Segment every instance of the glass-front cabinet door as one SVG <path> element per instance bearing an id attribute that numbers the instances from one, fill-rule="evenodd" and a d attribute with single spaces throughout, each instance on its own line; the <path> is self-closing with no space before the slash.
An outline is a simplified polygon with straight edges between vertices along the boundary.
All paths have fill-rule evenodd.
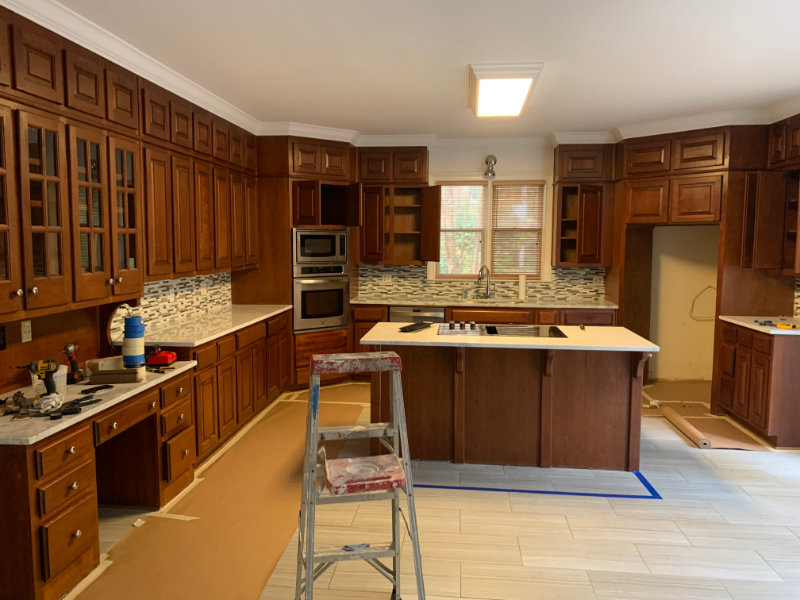
<path id="1" fill-rule="evenodd" d="M 21 250 L 19 244 L 18 198 L 16 192 L 14 160 L 12 114 L 8 107 L 0 105 L 0 314 L 5 315 L 22 310 L 24 291 L 22 285 Z"/>
<path id="2" fill-rule="evenodd" d="M 74 277 L 75 285 L 75 301 L 82 301 L 106 298 L 111 295 L 113 283 L 110 265 L 107 187 L 106 142 L 105 135 L 100 131 L 70 126 L 69 131 L 70 152 L 69 156 L 71 191 Z"/>
<path id="3" fill-rule="evenodd" d="M 68 208 L 66 188 L 66 150 L 64 125 L 57 120 L 20 111 L 18 124 L 21 216 L 24 251 L 24 296 L 27 310 L 60 305 L 72 301 L 72 291 Z"/>
<path id="4" fill-rule="evenodd" d="M 137 142 L 123 137 L 109 136 L 110 173 L 111 181 L 111 233 L 113 290 L 114 295 L 141 295 L 143 291 L 143 272 L 141 258 L 142 247 L 141 232 L 143 225 L 142 212 L 140 149 Z"/>

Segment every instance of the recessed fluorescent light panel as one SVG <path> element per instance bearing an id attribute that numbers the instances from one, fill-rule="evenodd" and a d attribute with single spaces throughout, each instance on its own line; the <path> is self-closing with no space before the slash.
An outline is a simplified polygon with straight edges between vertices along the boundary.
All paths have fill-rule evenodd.
<path id="1" fill-rule="evenodd" d="M 544 64 L 543 63 L 500 63 L 480 65 L 470 65 L 469 91 L 470 107 L 478 117 L 514 117 L 519 116 L 536 81 Z"/>

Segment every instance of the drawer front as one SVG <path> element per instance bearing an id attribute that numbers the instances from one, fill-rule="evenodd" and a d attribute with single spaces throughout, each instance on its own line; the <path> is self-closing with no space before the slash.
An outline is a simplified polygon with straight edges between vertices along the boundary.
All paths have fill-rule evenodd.
<path id="1" fill-rule="evenodd" d="M 41 479 L 59 471 L 63 468 L 75 465 L 89 457 L 93 457 L 93 442 L 90 427 L 85 427 L 59 440 L 53 441 L 34 450 L 34 458 L 37 479 Z"/>
<path id="2" fill-rule="evenodd" d="M 356 306 L 352 308 L 352 317 L 354 321 L 384 321 L 388 320 L 388 307 L 384 306 Z"/>
<path id="3" fill-rule="evenodd" d="M 737 343 L 737 328 L 732 325 L 722 325 L 722 331 L 723 339 L 728 342 L 733 343 Z"/>
<path id="4" fill-rule="evenodd" d="M 153 414 L 157 414 L 158 408 L 158 391 L 154 390 L 124 402 L 122 406 L 105 412 L 94 419 L 95 441 L 98 445 L 114 437 Z"/>
<path id="5" fill-rule="evenodd" d="M 222 360 L 235 354 L 237 345 L 236 337 L 232 335 L 217 342 L 217 356 L 218 360 Z"/>
<path id="6" fill-rule="evenodd" d="M 190 374 L 186 374 L 172 380 L 164 385 L 161 389 L 161 404 L 162 408 L 166 408 L 175 404 L 175 403 L 191 397 L 192 383 Z"/>
<path id="7" fill-rule="evenodd" d="M 310 366 L 310 357 L 315 354 L 325 354 L 342 353 L 347 352 L 348 329 L 339 329 L 295 335 L 295 365 L 297 368 Z"/>
<path id="8" fill-rule="evenodd" d="M 737 336 L 739 346 L 749 349 L 753 347 L 753 331 L 745 329 L 740 329 Z"/>
<path id="9" fill-rule="evenodd" d="M 458 322 L 463 321 L 490 324 L 504 324 L 508 323 L 519 324 L 529 324 L 533 322 L 533 311 L 520 309 L 468 309 L 452 308 L 450 320 Z"/>
<path id="10" fill-rule="evenodd" d="M 291 315 L 291 311 L 288 311 L 270 319 L 267 323 L 268 331 L 268 335 L 272 335 L 288 329 Z"/>
<path id="11" fill-rule="evenodd" d="M 165 459 L 165 471 L 164 476 L 167 482 L 171 481 L 193 466 L 195 459 L 195 431 L 194 427 L 190 427 L 164 443 Z"/>
<path id="12" fill-rule="evenodd" d="M 754 333 L 753 336 L 752 346 L 754 350 L 760 352 L 764 354 L 771 355 L 772 349 L 772 337 L 764 334 Z"/>
<path id="13" fill-rule="evenodd" d="M 551 310 L 536 310 L 537 320 L 537 324 L 550 325 L 555 325 L 559 323 L 559 311 L 555 309 Z"/>
<path id="14" fill-rule="evenodd" d="M 40 516 L 44 517 L 57 512 L 63 506 L 88 490 L 96 490 L 95 469 L 94 462 L 90 460 L 65 473 L 52 482 L 37 489 L 37 502 Z"/>
<path id="15" fill-rule="evenodd" d="M 198 371 L 211 366 L 217 362 L 218 351 L 217 344 L 213 344 L 195 350 L 193 354 L 194 358 L 198 363 L 196 369 Z"/>
<path id="16" fill-rule="evenodd" d="M 81 554 L 98 541 L 98 534 L 97 500 L 95 494 L 90 494 L 82 500 L 68 509 L 58 517 L 41 527 L 41 534 L 43 579 L 47 581 L 62 571 Z"/>
<path id="17" fill-rule="evenodd" d="M 241 349 L 246 346 L 266 338 L 266 323 L 259 323 L 259 324 L 249 327 L 236 333 L 237 349 Z"/>
<path id="18" fill-rule="evenodd" d="M 610 326 L 615 324 L 615 311 L 611 310 L 598 310 L 600 309 L 580 310 L 569 309 L 562 311 L 561 318 L 561 324 L 566 325 L 581 325 L 579 324 L 598 326 Z"/>
<path id="19" fill-rule="evenodd" d="M 186 398 L 169 410 L 163 412 L 160 418 L 161 431 L 162 437 L 167 438 L 181 430 L 193 424 L 192 406 L 192 402 L 191 398 Z"/>

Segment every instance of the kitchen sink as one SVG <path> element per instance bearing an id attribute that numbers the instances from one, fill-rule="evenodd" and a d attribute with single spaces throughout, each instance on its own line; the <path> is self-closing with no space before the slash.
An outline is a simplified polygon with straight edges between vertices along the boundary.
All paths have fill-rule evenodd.
<path id="1" fill-rule="evenodd" d="M 563 338 L 567 337 L 558 327 L 543 325 L 511 324 L 493 325 L 475 324 L 473 329 L 470 323 L 465 323 L 465 328 L 461 330 L 460 323 L 455 323 L 452 330 L 449 323 L 443 323 L 439 325 L 438 335 L 445 335 L 470 336 L 491 336 L 544 337 Z"/>

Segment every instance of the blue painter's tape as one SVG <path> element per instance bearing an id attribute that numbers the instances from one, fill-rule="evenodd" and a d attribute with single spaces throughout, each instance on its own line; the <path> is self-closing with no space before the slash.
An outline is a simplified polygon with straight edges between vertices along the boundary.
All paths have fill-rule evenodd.
<path id="1" fill-rule="evenodd" d="M 320 391 L 319 385 L 312 387 L 311 393 L 312 413 L 314 419 L 316 419 L 318 414 L 319 396 L 319 389 Z"/>
<path id="2" fill-rule="evenodd" d="M 136 368 L 145 365 L 145 357 L 143 353 L 139 355 L 123 355 L 123 366 L 127 368 Z"/>
<path id="3" fill-rule="evenodd" d="M 660 495 L 641 473 L 637 471 L 633 471 L 633 473 L 646 489 L 650 495 L 624 494 L 596 493 L 584 492 L 570 492 L 547 490 L 527 490 L 504 488 L 498 488 L 467 486 L 455 486 L 424 484 L 414 484 L 414 487 L 420 488 L 443 489 L 498 492 L 506 492 L 549 495 L 613 498 L 648 499 L 663 499 Z"/>

